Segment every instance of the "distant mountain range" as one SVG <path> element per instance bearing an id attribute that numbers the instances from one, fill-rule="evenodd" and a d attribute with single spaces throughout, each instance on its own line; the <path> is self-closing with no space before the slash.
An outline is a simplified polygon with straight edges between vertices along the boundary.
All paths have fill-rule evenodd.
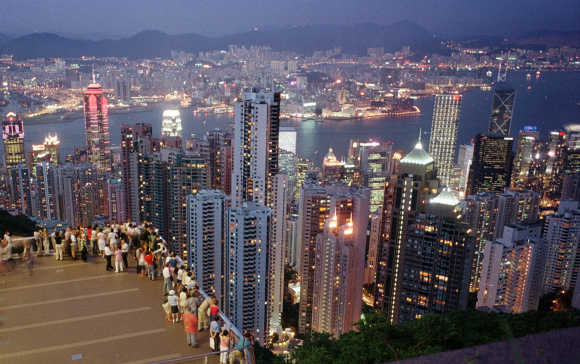
<path id="1" fill-rule="evenodd" d="M 130 37 L 116 40 L 108 39 L 96 41 L 63 37 L 52 33 L 36 33 L 10 39 L 0 36 L 0 54 L 12 54 L 18 59 L 36 58 L 40 57 L 121 56 L 135 58 L 168 57 L 171 50 L 181 50 L 194 53 L 216 49 L 224 49 L 231 44 L 248 46 L 253 45 L 269 46 L 276 50 L 294 51 L 305 54 L 310 54 L 314 51 L 342 47 L 343 51 L 350 54 L 365 54 L 368 47 L 384 47 L 386 51 L 395 51 L 408 44 L 416 53 L 429 53 L 445 51 L 441 48 L 440 40 L 436 39 L 432 33 L 416 24 L 406 21 L 390 25 L 360 24 L 350 26 L 334 25 L 321 25 L 301 26 L 252 31 L 219 37 L 210 37 L 194 34 L 169 35 L 159 31 L 144 31 Z"/>
<path id="2" fill-rule="evenodd" d="M 381 25 L 366 23 L 348 26 L 342 25 L 314 25 L 263 29 L 218 37 L 210 37 L 191 33 L 187 34 L 171 35 L 155 30 L 144 31 L 128 38 L 96 40 L 70 38 L 51 33 L 34 33 L 19 37 L 11 37 L 0 34 L 0 54 L 12 54 L 18 59 L 45 57 L 58 57 L 73 58 L 82 56 L 144 58 L 168 57 L 171 50 L 181 50 L 193 53 L 210 50 L 225 49 L 229 45 L 254 45 L 269 46 L 276 50 L 294 51 L 303 54 L 311 54 L 315 51 L 341 47 L 345 53 L 363 55 L 370 47 L 383 47 L 388 52 L 395 51 L 408 44 L 417 55 L 448 52 L 441 45 L 441 39 L 422 27 L 407 20 L 389 25 Z M 562 32 L 543 30 L 505 41 L 502 37 L 468 37 L 473 45 L 512 46 L 551 47 L 565 45 L 580 47 L 580 31 L 570 32 Z"/>

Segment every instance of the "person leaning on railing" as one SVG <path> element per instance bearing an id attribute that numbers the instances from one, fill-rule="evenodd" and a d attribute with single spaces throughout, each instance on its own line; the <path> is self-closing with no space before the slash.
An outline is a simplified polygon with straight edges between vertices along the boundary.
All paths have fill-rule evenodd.
<path id="1" fill-rule="evenodd" d="M 232 352 L 230 356 L 230 364 L 240 363 L 244 362 L 245 355 L 244 353 L 245 349 L 251 350 L 252 340 L 252 336 L 248 331 L 244 331 L 243 337 L 239 339 L 234 347 Z M 233 331 L 232 336 L 233 338 Z"/>

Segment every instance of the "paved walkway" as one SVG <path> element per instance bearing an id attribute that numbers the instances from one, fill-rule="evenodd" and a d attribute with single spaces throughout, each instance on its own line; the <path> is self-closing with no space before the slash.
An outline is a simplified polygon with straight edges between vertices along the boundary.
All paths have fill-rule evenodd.
<path id="1" fill-rule="evenodd" d="M 126 273 L 106 273 L 104 259 L 91 257 L 89 263 L 67 260 L 56 262 L 53 257 L 38 258 L 32 275 L 21 265 L 15 271 L 0 276 L 0 363 L 132 363 L 148 363 L 183 356 L 210 352 L 207 331 L 198 334 L 200 348 L 192 349 L 187 346 L 182 324 L 167 323 L 161 307 L 161 280 L 153 282 L 143 278 L 138 278 L 133 267 Z M 218 362 L 214 358 L 210 363 Z"/>

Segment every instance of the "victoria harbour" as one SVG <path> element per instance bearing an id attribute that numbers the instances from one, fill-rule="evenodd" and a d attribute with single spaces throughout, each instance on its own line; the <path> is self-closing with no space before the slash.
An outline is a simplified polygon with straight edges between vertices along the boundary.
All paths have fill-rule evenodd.
<path id="1" fill-rule="evenodd" d="M 336 121 L 303 121 L 285 120 L 282 124 L 295 126 L 297 130 L 297 155 L 320 163 L 330 146 L 334 149 L 338 157 L 345 157 L 348 151 L 348 141 L 355 137 L 362 139 L 374 138 L 396 141 L 396 149 L 409 150 L 416 141 L 418 129 L 422 129 L 424 137 L 427 141 L 432 119 L 433 101 L 431 97 L 417 99 L 416 103 L 423 112 L 417 117 L 360 119 Z M 580 72 L 543 72 L 538 79 L 534 74 L 532 80 L 526 80 L 526 71 L 515 71 L 508 74 L 509 79 L 516 88 L 516 104 L 511 132 L 515 136 L 518 130 L 527 125 L 536 126 L 541 133 L 560 128 L 564 125 L 580 121 L 580 108 L 577 104 L 580 99 Z M 464 102 L 459 123 L 458 144 L 469 144 L 475 133 L 486 131 L 489 120 L 492 92 L 471 88 L 464 96 Z M 84 145 L 84 119 L 80 118 L 65 122 L 35 124 L 28 126 L 24 120 L 27 132 L 26 139 L 28 145 L 41 143 L 47 133 L 54 133 L 61 135 L 61 147 L 65 155 L 72 153 L 75 146 Z M 227 114 L 216 114 L 194 115 L 189 109 L 182 109 L 183 135 L 202 137 L 204 133 L 215 128 L 229 130 L 234 116 Z M 110 115 L 112 145 L 120 145 L 120 125 L 124 123 L 146 122 L 153 125 L 154 135 L 159 136 L 163 107 L 150 111 Z"/>

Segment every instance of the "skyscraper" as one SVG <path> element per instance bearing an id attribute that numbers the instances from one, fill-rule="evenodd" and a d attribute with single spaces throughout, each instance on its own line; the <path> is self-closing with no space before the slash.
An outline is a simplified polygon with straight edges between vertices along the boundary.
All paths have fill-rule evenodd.
<path id="1" fill-rule="evenodd" d="M 398 176 L 393 176 L 386 186 L 383 210 L 383 222 L 379 254 L 379 261 L 377 273 L 377 287 L 375 293 L 375 306 L 386 312 L 391 322 L 396 322 L 398 318 L 399 299 L 401 291 L 402 270 L 408 227 L 418 213 L 424 210 L 426 203 L 430 197 L 438 192 L 439 186 L 434 165 L 434 160 L 423 148 L 420 139 L 412 151 L 400 160 L 399 172 Z"/>
<path id="2" fill-rule="evenodd" d="M 189 195 L 187 201 L 187 225 L 188 247 L 187 263 L 200 287 L 208 294 L 214 294 L 222 303 L 224 298 L 223 283 L 223 254 L 228 252 L 224 251 L 225 235 L 225 224 L 226 204 L 224 192 L 216 190 L 203 190 L 195 195 Z"/>
<path id="3" fill-rule="evenodd" d="M 417 214 L 409 223 L 407 236 L 402 248 L 402 258 L 398 267 L 400 276 L 405 277 L 400 280 L 394 288 L 398 292 L 395 303 L 395 322 L 399 322 L 421 318 L 426 314 L 465 309 L 467 307 L 471 264 L 473 256 L 473 236 L 469 231 L 469 227 L 462 221 L 457 208 L 459 201 L 450 190 L 445 190 L 430 200 L 424 212 Z"/>
<path id="4" fill-rule="evenodd" d="M 90 163 L 96 166 L 99 172 L 111 171 L 111 162 L 110 137 L 108 113 L 108 101 L 104 94 L 103 88 L 93 80 L 93 83 L 89 84 L 87 89 L 84 93 L 84 104 L 85 124 L 86 140 L 88 151 L 88 159 Z"/>
<path id="5" fill-rule="evenodd" d="M 551 293 L 557 290 L 574 290 L 578 281 L 578 274 L 580 270 L 580 207 L 578 201 L 564 200 L 560 202 L 557 213 L 549 215 L 545 218 L 544 235 L 546 247 L 546 260 L 543 289 L 543 293 Z"/>
<path id="6" fill-rule="evenodd" d="M 236 103 L 235 110 L 235 119 L 233 149 L 233 169 L 232 184 L 235 206 L 244 201 L 252 201 L 263 204 L 269 205 L 272 191 L 272 179 L 278 172 L 278 153 L 280 114 L 280 93 L 274 92 L 263 92 L 255 89 L 250 92 L 245 92 L 243 101 Z"/>
<path id="7" fill-rule="evenodd" d="M 36 204 L 36 216 L 43 220 L 54 221 L 58 221 L 61 215 L 60 208 L 58 201 L 58 189 L 59 185 L 56 170 L 56 166 L 50 163 L 42 162 L 33 167 L 35 171 L 34 188 L 34 195 Z"/>
<path id="8" fill-rule="evenodd" d="M 13 112 L 9 112 L 6 116 L 3 122 L 3 127 L 2 134 L 4 146 L 4 165 L 9 169 L 17 167 L 21 165 L 26 166 L 26 158 L 24 146 L 24 131 L 22 118 Z"/>
<path id="9" fill-rule="evenodd" d="M 11 202 L 11 208 L 17 210 L 21 215 L 33 216 L 32 203 L 32 191 L 30 182 L 31 180 L 30 172 L 27 166 L 21 165 L 9 169 Z"/>
<path id="10" fill-rule="evenodd" d="M 455 94 L 435 94 L 433 115 L 429 148 L 429 154 L 433 157 L 437 171 L 437 175 L 442 185 L 449 186 L 451 176 L 454 165 L 454 161 L 456 150 L 458 124 L 462 100 L 462 96 Z"/>
<path id="11" fill-rule="evenodd" d="M 317 235 L 313 279 L 311 283 L 313 287 L 312 312 L 312 332 L 326 332 L 337 337 L 346 332 L 354 329 L 354 324 L 360 319 L 365 256 L 366 234 L 368 223 L 368 211 L 369 207 L 368 190 L 337 186 L 328 187 L 332 195 L 330 216 L 325 223 L 323 232 Z"/>
<path id="12" fill-rule="evenodd" d="M 271 330 L 282 329 L 282 319 L 284 287 L 285 226 L 287 211 L 287 202 L 288 176 L 284 174 L 277 174 L 273 180 L 272 207 L 272 212 L 270 234 L 270 239 L 268 249 L 268 277 L 269 281 L 268 294 L 268 314 L 269 326 Z"/>
<path id="13" fill-rule="evenodd" d="M 267 319 L 267 305 L 268 271 L 267 267 L 270 218 L 271 213 L 270 209 L 253 202 L 244 202 L 238 207 L 228 209 L 226 217 L 227 225 L 225 256 L 225 288 L 224 312 L 238 329 L 250 331 L 259 342 L 263 344 L 268 326 Z"/>
<path id="14" fill-rule="evenodd" d="M 493 136 L 504 137 L 509 136 L 510 132 L 515 100 L 515 90 L 505 82 L 499 82 L 495 87 L 493 96 L 491 116 L 489 127 L 489 134 Z"/>
<path id="15" fill-rule="evenodd" d="M 162 118 L 162 122 L 161 137 L 177 137 L 182 138 L 182 124 L 179 110 L 169 109 L 163 111 Z"/>
<path id="16" fill-rule="evenodd" d="M 507 137 L 477 134 L 474 143 L 474 152 L 468 180 L 468 185 L 466 195 L 476 194 L 480 192 L 487 192 L 502 193 L 505 187 L 509 186 L 511 174 L 513 137 Z"/>
<path id="17" fill-rule="evenodd" d="M 528 177 L 530 173 L 530 168 L 533 162 L 535 147 L 539 137 L 536 127 L 529 126 L 525 126 L 519 133 L 518 137 L 516 154 L 514 158 L 511 181 L 511 187 L 515 189 L 525 189 L 528 185 Z"/>

